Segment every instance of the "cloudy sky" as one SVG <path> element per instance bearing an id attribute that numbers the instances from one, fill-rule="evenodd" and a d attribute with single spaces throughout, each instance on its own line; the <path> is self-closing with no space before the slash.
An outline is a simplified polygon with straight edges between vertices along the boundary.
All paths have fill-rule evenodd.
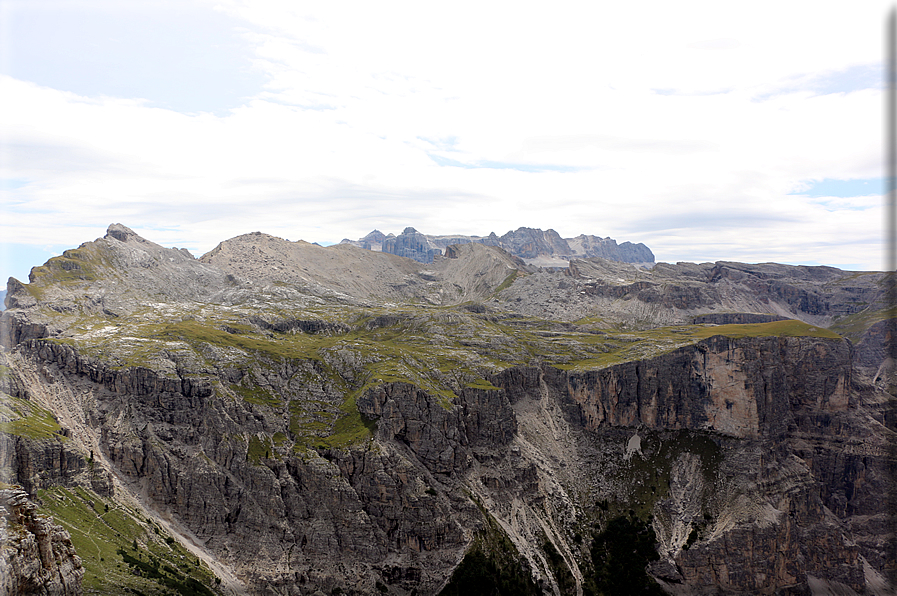
<path id="1" fill-rule="evenodd" d="M 659 261 L 771 261 L 870 270 L 883 268 L 883 46 L 887 3 L 504 2 L 284 2 L 269 0 L 0 0 L 0 277 L 27 278 L 28 270 L 62 250 L 102 236 L 109 223 L 122 222 L 152 241 L 202 254 L 224 239 L 254 231 L 325 244 L 362 236 L 373 229 L 397 233 L 410 224 L 425 233 L 500 234 L 522 226 L 556 229 L 565 238 L 585 233 L 648 244 Z"/>

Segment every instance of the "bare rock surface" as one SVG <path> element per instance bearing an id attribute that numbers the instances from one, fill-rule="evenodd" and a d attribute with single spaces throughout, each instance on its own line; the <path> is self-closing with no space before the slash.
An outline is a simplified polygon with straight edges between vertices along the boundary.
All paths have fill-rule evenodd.
<path id="1" fill-rule="evenodd" d="M 568 320 L 597 315 L 610 323 L 638 327 L 689 323 L 698 315 L 713 313 L 760 313 L 798 319 L 827 328 L 838 320 L 864 311 L 886 308 L 886 275 L 875 272 L 847 272 L 829 267 L 792 266 L 773 264 L 750 265 L 724 262 L 696 264 L 689 263 L 657 264 L 650 270 L 602 259 L 572 260 L 569 267 L 562 272 L 544 271 L 522 279 L 501 296 L 518 310 L 532 315 Z"/>
<path id="2" fill-rule="evenodd" d="M 82 582 L 83 571 L 80 558 L 76 555 L 69 534 L 52 520 L 36 514 L 37 506 L 30 500 L 27 492 L 17 487 L 0 489 L 0 563 L 0 592 L 6 594 L 60 596 L 80 596 L 82 592 Z"/>
<path id="3" fill-rule="evenodd" d="M 295 243 L 262 234 L 250 234 L 224 242 L 199 260 L 239 279 L 255 284 L 291 284 L 324 297 L 357 301 L 373 299 L 402 301 L 416 298 L 435 304 L 454 304 L 486 296 L 515 270 L 527 268 L 525 264 L 499 249 L 477 245 L 458 247 L 466 259 L 446 258 L 425 264 L 384 252 L 364 251 L 347 244 L 338 245 L 326 248 L 300 241 Z"/>
<path id="4" fill-rule="evenodd" d="M 773 264 L 659 264 L 650 270 L 602 258 L 574 259 L 565 270 L 538 270 L 498 246 L 474 242 L 449 244 L 430 264 L 346 244 L 327 248 L 256 233 L 227 240 L 202 258 L 146 241 L 124 226 L 112 225 L 105 236 L 33 269 L 29 285 L 12 280 L 0 327 L 0 474 L 25 488 L 15 500 L 66 487 L 103 515 L 99 502 L 129 511 L 133 542 L 105 555 L 147 577 L 188 586 L 184 570 L 207 564 L 207 594 L 440 594 L 475 572 L 546 594 L 596 594 L 630 571 L 597 546 L 609 528 L 629 528 L 651 553 L 632 579 L 677 594 L 889 593 L 896 573 L 884 494 L 893 490 L 893 399 L 883 381 L 868 372 L 884 354 L 886 275 Z M 22 542 L 14 557 L 5 546 L 2 578 L 33 576 Z M 530 230 L 517 250 L 564 251 L 561 238 Z M 77 576 L 72 551 L 60 534 L 48 563 Z"/>

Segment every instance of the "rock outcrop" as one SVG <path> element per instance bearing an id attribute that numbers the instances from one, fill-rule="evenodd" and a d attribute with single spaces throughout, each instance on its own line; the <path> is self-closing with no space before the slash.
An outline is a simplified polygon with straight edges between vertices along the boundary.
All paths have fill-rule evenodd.
<path id="1" fill-rule="evenodd" d="M 0 591 L 4 594 L 63 596 L 81 596 L 83 571 L 80 558 L 76 555 L 68 532 L 48 518 L 36 514 L 37 507 L 28 497 L 28 493 L 21 489 L 13 487 L 0 489 Z"/>
<path id="2" fill-rule="evenodd" d="M 693 320 L 693 324 L 711 324 L 718 325 L 741 324 L 753 324 L 787 320 L 787 318 L 782 316 L 773 314 L 751 313 L 713 313 L 696 316 Z"/>
<path id="3" fill-rule="evenodd" d="M 537 229 L 522 227 L 514 231 L 509 232 L 501 237 L 502 247 L 511 253 L 524 259 L 533 259 L 540 256 L 571 256 L 573 252 L 565 240 L 560 237 L 558 233 L 553 230 L 544 231 Z"/>
<path id="4" fill-rule="evenodd" d="M 767 263 L 755 265 L 731 262 L 659 264 L 648 270 L 621 263 L 596 258 L 592 259 L 573 259 L 563 272 L 542 271 L 520 279 L 501 296 L 518 311 L 535 316 L 571 321 L 599 314 L 608 323 L 636 327 L 650 327 L 694 322 L 696 316 L 722 316 L 731 313 L 754 313 L 802 320 L 811 324 L 843 331 L 852 341 L 858 344 L 873 322 L 888 319 L 887 274 L 876 272 L 846 272 L 830 267 L 791 266 Z"/>
<path id="5" fill-rule="evenodd" d="M 441 250 L 431 247 L 427 237 L 416 230 L 412 227 L 406 227 L 401 234 L 392 238 L 387 238 L 382 241 L 382 251 L 387 253 L 409 258 L 422 263 L 432 263 L 435 256 L 441 255 Z"/>
<path id="6" fill-rule="evenodd" d="M 582 235 L 566 240 L 574 256 L 580 258 L 592 258 L 597 257 L 610 260 L 631 263 L 653 263 L 655 259 L 654 255 L 648 247 L 642 243 L 634 244 L 627 241 L 619 244 L 612 238 L 602 238 L 592 235 Z"/>

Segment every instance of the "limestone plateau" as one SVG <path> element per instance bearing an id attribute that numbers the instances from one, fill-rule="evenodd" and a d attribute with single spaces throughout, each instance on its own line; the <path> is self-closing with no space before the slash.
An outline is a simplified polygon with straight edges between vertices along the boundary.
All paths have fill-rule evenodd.
<path id="1" fill-rule="evenodd" d="M 326 247 L 253 233 L 226 240 L 198 259 L 184 249 L 164 248 L 115 223 L 107 234 L 32 269 L 27 283 L 10 278 L 0 325 L 0 587 L 16 594 L 349 595 L 892 594 L 897 576 L 889 498 L 895 491 L 893 361 L 888 354 L 894 274 L 764 263 L 658 263 L 649 268 L 593 256 L 542 267 L 507 244 L 468 241 L 446 244 L 428 263 L 347 243 Z"/>

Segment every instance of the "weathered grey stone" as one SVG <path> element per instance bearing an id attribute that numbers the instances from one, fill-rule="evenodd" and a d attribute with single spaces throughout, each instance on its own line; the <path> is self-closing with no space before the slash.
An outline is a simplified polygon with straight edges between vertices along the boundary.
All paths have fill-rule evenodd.
<path id="1" fill-rule="evenodd" d="M 62 527 L 54 524 L 52 520 L 36 515 L 36 507 L 23 489 L 0 489 L 0 582 L 0 593 L 12 595 L 80 596 L 82 592 L 81 582 L 84 572 L 80 559 L 76 554 L 69 535 Z"/>

